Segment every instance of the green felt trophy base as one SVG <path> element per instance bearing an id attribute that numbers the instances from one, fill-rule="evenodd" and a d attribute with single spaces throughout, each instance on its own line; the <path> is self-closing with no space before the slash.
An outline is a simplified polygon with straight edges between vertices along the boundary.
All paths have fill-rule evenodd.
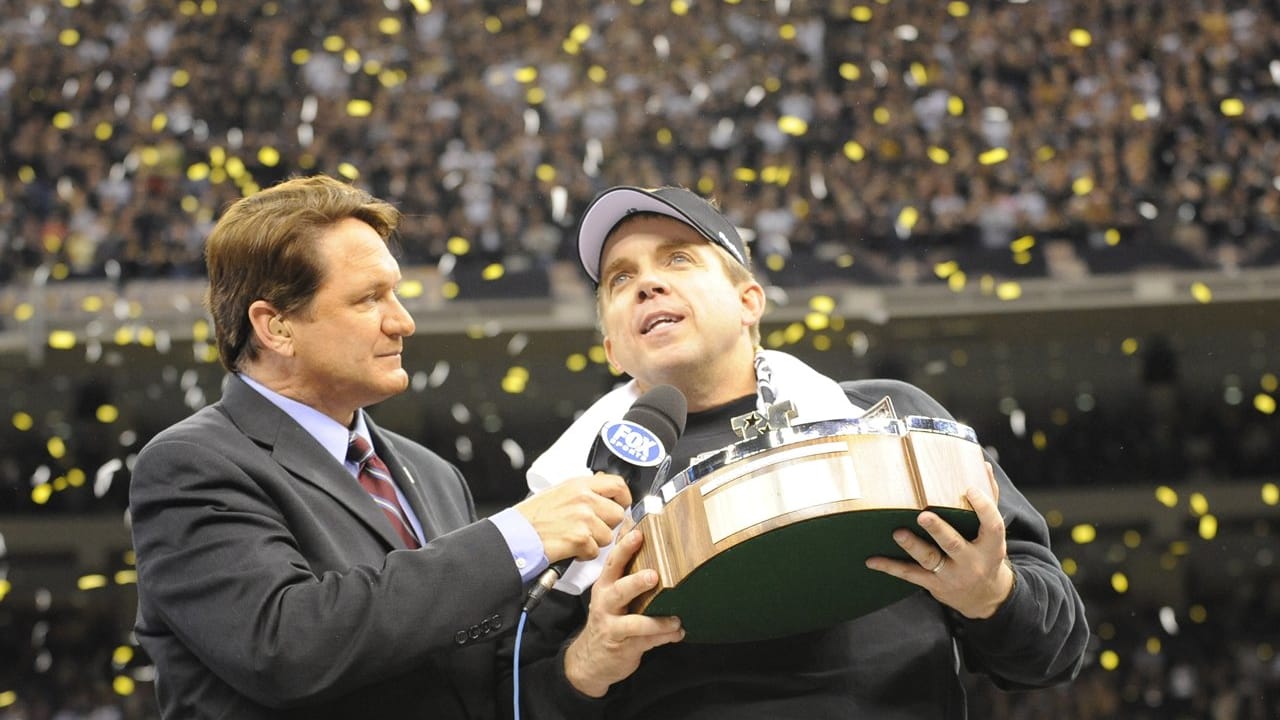
<path id="1" fill-rule="evenodd" d="M 722 643 L 768 639 L 816 630 L 868 614 L 919 590 L 916 586 L 864 566 L 870 556 L 910 559 L 891 537 L 894 529 L 906 527 L 927 540 L 929 536 L 916 524 L 919 509 L 873 509 L 822 516 L 783 526 L 736 545 L 705 561 L 677 585 L 658 594 L 643 612 L 651 616 L 679 615 L 686 633 L 685 642 Z M 930 507 L 969 540 L 977 536 L 978 522 L 975 512 L 957 508 Z"/>

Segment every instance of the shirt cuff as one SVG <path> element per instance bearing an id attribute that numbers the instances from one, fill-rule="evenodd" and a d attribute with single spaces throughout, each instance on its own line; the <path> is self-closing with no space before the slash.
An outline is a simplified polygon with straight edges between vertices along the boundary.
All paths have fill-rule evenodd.
<path id="1" fill-rule="evenodd" d="M 524 583 L 532 582 L 549 564 L 544 553 L 544 549 L 539 536 L 527 519 L 518 511 L 513 508 L 507 508 L 487 518 L 497 527 L 504 539 L 511 553 L 515 565 Z"/>

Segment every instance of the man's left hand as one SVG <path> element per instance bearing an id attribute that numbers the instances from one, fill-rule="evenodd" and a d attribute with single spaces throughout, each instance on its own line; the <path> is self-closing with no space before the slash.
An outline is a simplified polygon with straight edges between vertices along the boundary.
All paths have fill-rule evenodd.
<path id="1" fill-rule="evenodd" d="M 867 567 L 903 579 L 928 591 L 935 599 L 971 619 L 991 618 L 1012 592 L 1015 576 L 1007 558 L 1004 522 L 994 501 L 984 492 L 970 487 L 965 496 L 976 512 L 980 525 L 976 538 L 971 542 L 935 513 L 923 510 L 916 519 L 937 545 L 930 543 L 904 528 L 894 531 L 894 539 L 910 556 L 911 560 L 900 561 L 882 557 L 868 558 Z M 993 472 L 988 464 L 988 475 Z"/>

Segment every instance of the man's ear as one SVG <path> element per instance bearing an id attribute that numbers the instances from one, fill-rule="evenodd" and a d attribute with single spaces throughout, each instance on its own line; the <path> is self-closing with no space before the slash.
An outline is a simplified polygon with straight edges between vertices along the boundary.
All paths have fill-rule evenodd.
<path id="1" fill-rule="evenodd" d="M 259 346 L 278 353 L 291 354 L 292 350 L 292 331 L 290 322 L 275 308 L 264 300 L 257 300 L 251 304 L 248 311 L 249 319 Z"/>
<path id="2" fill-rule="evenodd" d="M 740 301 L 742 310 L 742 319 L 744 327 L 750 327 L 760 322 L 766 308 L 767 300 L 763 287 L 757 282 L 751 281 L 740 286 Z"/>
<path id="3" fill-rule="evenodd" d="M 612 343 L 609 337 L 605 336 L 602 340 L 602 345 L 604 349 L 609 366 L 616 373 L 621 373 L 622 369 L 615 361 L 612 349 Z"/>

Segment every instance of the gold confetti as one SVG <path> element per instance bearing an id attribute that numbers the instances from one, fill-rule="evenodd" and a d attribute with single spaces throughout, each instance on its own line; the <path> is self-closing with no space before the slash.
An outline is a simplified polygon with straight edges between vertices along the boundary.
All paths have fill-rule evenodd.
<path id="1" fill-rule="evenodd" d="M 132 678 L 125 675 L 118 675 L 113 678 L 112 684 L 112 688 L 115 693 L 121 696 L 128 696 L 133 694 L 135 690 L 135 683 Z"/>
<path id="2" fill-rule="evenodd" d="M 134 658 L 134 651 L 132 647 L 125 645 L 117 647 L 112 654 L 112 664 L 117 667 L 121 667 L 129 663 Z"/>
<path id="3" fill-rule="evenodd" d="M 1125 594 L 1129 589 L 1129 580 L 1124 572 L 1115 572 L 1111 577 L 1111 585 L 1114 591 L 1118 594 Z"/>
<path id="4" fill-rule="evenodd" d="M 924 65 L 918 62 L 913 62 L 910 66 L 909 71 L 915 83 L 919 86 L 923 86 L 927 85 L 929 81 L 927 71 Z"/>
<path id="5" fill-rule="evenodd" d="M 1001 163 L 1008 159 L 1009 153 L 1006 148 L 999 147 L 987 150 L 981 153 L 978 158 L 980 164 L 985 165 L 993 165 Z"/>
<path id="6" fill-rule="evenodd" d="M 1220 110 L 1223 115 L 1227 117 L 1237 117 L 1243 114 L 1245 107 L 1243 102 L 1237 98 L 1225 98 L 1220 103 Z"/>
<path id="7" fill-rule="evenodd" d="M 420 297 L 424 294 L 425 290 L 423 283 L 419 280 L 409 279 L 401 282 L 397 287 L 396 291 L 398 296 L 402 298 L 408 298 L 410 299 Z"/>
<path id="8" fill-rule="evenodd" d="M 65 330 L 53 330 L 48 337 L 48 344 L 51 348 L 61 350 L 68 350 L 75 347 L 76 343 L 76 336 L 73 331 Z"/>
<path id="9" fill-rule="evenodd" d="M 1212 540 L 1216 537 L 1218 529 L 1218 522 L 1215 516 L 1207 514 L 1200 518 L 1198 529 L 1199 536 L 1204 540 Z"/>
<path id="10" fill-rule="evenodd" d="M 79 577 L 77 581 L 77 586 L 80 590 L 85 591 L 105 587 L 108 583 L 107 579 L 104 575 L 98 574 L 90 574 Z"/>
<path id="11" fill-rule="evenodd" d="M 1001 300 L 1006 301 L 1018 300 L 1022 295 L 1022 287 L 1020 283 L 1012 281 L 1000 282 L 996 287 L 996 297 Z"/>
<path id="12" fill-rule="evenodd" d="M 785 115 L 780 117 L 777 124 L 779 129 L 785 134 L 795 137 L 803 136 L 808 132 L 808 125 L 806 121 L 796 116 Z"/>
<path id="13" fill-rule="evenodd" d="M 372 102 L 366 99 L 350 99 L 346 105 L 346 111 L 349 116 L 354 117 L 367 117 L 372 113 L 373 107 Z"/>
<path id="14" fill-rule="evenodd" d="M 493 281 L 502 278 L 505 274 L 505 267 L 500 263 L 489 263 L 482 271 L 481 276 L 484 281 Z"/>
<path id="15" fill-rule="evenodd" d="M 1071 44 L 1079 48 L 1086 48 L 1092 45 L 1092 36 L 1087 30 L 1080 28 L 1075 28 L 1070 31 L 1068 37 Z"/>
<path id="16" fill-rule="evenodd" d="M 826 314 L 815 312 L 811 312 L 806 314 L 804 321 L 805 326 L 811 331 L 821 331 L 827 329 L 830 323 L 830 318 Z"/>
<path id="17" fill-rule="evenodd" d="M 1205 283 L 1198 281 L 1192 284 L 1190 289 L 1192 297 L 1198 302 L 1202 304 L 1209 304 L 1212 300 L 1212 291 Z"/>
<path id="18" fill-rule="evenodd" d="M 1095 527 L 1090 524 L 1078 524 L 1071 529 L 1071 537 L 1074 542 L 1081 545 L 1092 543 L 1097 538 L 1097 532 Z"/>
<path id="19" fill-rule="evenodd" d="M 1261 489 L 1260 494 L 1263 503 L 1269 506 L 1275 506 L 1280 503 L 1280 484 L 1269 482 L 1263 485 Z"/>
<path id="20" fill-rule="evenodd" d="M 815 312 L 829 314 L 834 311 L 836 304 L 834 298 L 828 295 L 816 295 L 809 300 L 809 308 Z"/>

